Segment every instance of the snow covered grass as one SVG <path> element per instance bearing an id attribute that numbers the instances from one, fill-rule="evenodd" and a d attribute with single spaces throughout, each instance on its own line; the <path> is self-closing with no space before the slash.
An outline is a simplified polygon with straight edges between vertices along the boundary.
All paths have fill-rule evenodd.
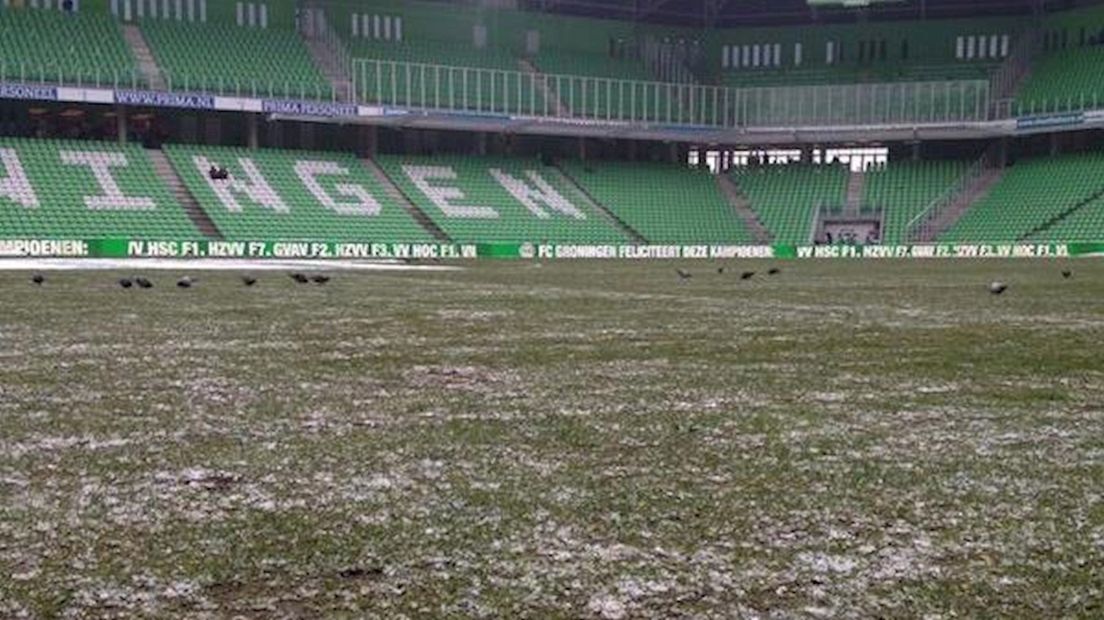
<path id="1" fill-rule="evenodd" d="M 318 618 L 323 617 L 775 618 L 840 617 L 1100 617 L 1104 606 L 1104 264 L 986 260 L 977 262 L 781 262 L 782 274 L 739 282 L 740 264 L 719 275 L 709 263 L 482 263 L 452 272 L 338 272 L 329 286 L 299 285 L 276 273 L 247 290 L 232 273 L 199 273 L 196 288 L 178 291 L 166 274 L 152 291 L 118 289 L 114 273 L 51 273 L 44 288 L 32 287 L 25 272 L 0 274 L 0 617 Z M 985 290 L 993 278 L 1012 284 L 1001 298 Z M 678 282 L 676 265 L 695 272 L 690 283 Z"/>

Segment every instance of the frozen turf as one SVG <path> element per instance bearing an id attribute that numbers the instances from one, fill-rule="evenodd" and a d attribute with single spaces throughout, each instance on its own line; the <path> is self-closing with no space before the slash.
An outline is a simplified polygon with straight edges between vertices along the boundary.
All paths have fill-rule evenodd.
<path id="1" fill-rule="evenodd" d="M 30 283 L 31 272 L 0 272 L 0 617 L 317 618 L 327 617 L 648 618 L 693 617 L 1099 617 L 1104 610 L 1104 265 L 1093 262 L 788 262 L 779 276 L 739 280 L 742 269 L 767 270 L 767 264 L 687 263 L 477 263 L 453 272 L 338 272 L 327 286 L 300 286 L 281 273 L 261 274 L 256 287 L 244 288 L 236 272 L 200 272 L 187 292 L 171 285 L 182 273 L 153 274 L 154 290 L 120 289 L 115 280 L 137 272 L 51 273 L 41 288 Z M 988 294 L 989 281 L 1011 284 L 1001 297 Z M 676 266 L 694 274 L 681 282 Z"/>

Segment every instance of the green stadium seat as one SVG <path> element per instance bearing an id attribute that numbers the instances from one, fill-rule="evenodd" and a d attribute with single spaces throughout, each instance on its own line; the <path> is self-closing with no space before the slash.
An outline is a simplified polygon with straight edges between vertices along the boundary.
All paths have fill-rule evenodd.
<path id="1" fill-rule="evenodd" d="M 117 24 L 110 15 L 89 11 L 68 15 L 56 10 L 0 10 L 0 78 L 9 81 L 44 82 L 50 83 L 120 85 L 130 86 L 143 85 L 134 60 Z"/>
<path id="2" fill-rule="evenodd" d="M 585 163 L 571 162 L 565 164 L 565 170 L 598 201 L 604 205 L 622 221 L 652 243 L 701 243 L 744 244 L 753 242 L 754 238 L 722 193 L 712 173 L 677 165 L 602 161 Z"/>
<path id="3" fill-rule="evenodd" d="M 70 239 L 90 240 L 107 239 L 192 240 L 202 237 L 187 215 L 158 177 L 149 158 L 141 148 L 107 143 L 18 139 L 0 139 L 0 150 L 4 160 L 0 165 L 7 186 L 0 198 L 0 232 L 5 238 Z"/>
<path id="4" fill-rule="evenodd" d="M 229 147 L 167 145 L 165 151 L 176 172 L 226 239 L 245 241 L 417 242 L 432 241 L 432 237 L 403 207 L 392 200 L 362 162 L 348 154 L 269 150 L 252 150 Z M 225 166 L 232 176 L 230 180 L 215 181 L 208 177 L 210 165 Z"/>
<path id="5" fill-rule="evenodd" d="M 1006 169 L 1000 182 L 986 195 L 979 200 L 948 230 L 940 236 L 940 240 L 955 242 L 1010 242 L 1025 239 L 1030 235 L 1051 240 L 1063 240 L 1058 235 L 1077 230 L 1080 235 L 1083 226 L 1093 221 L 1092 217 L 1100 208 L 1095 206 L 1076 213 L 1067 224 L 1060 222 L 1062 216 L 1079 205 L 1097 197 L 1104 189 L 1104 154 L 1092 153 L 1023 160 Z"/>
<path id="6" fill-rule="evenodd" d="M 893 161 L 882 167 L 875 168 L 865 173 L 864 206 L 881 210 L 883 214 L 882 242 L 894 244 L 902 244 L 908 242 L 908 224 L 935 200 L 950 190 L 969 166 L 969 162 L 961 161 Z"/>
<path id="7" fill-rule="evenodd" d="M 844 204 L 849 175 L 848 169 L 839 165 L 817 165 L 790 164 L 759 167 L 733 168 L 733 179 L 749 200 L 764 226 L 772 233 L 776 243 L 791 244 L 806 244 L 810 242 L 813 232 L 817 210 L 821 207 L 835 208 Z"/>
<path id="8" fill-rule="evenodd" d="M 333 96 L 332 86 L 314 65 L 307 48 L 296 32 L 290 30 L 249 28 L 226 24 L 179 22 L 148 19 L 141 23 L 141 29 L 171 90 L 286 98 L 329 99 Z"/>
<path id="9" fill-rule="evenodd" d="M 604 214 L 592 207 L 589 203 L 556 168 L 534 161 L 506 158 L 380 156 L 378 160 L 389 176 L 449 237 L 458 242 L 491 242 L 512 243 L 535 242 L 588 243 L 625 242 L 627 238 Z"/>

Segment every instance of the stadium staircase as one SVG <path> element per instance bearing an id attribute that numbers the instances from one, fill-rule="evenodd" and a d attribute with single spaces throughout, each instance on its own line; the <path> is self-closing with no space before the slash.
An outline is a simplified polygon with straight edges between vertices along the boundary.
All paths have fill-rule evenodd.
<path id="1" fill-rule="evenodd" d="M 751 232 L 756 243 L 762 245 L 768 244 L 772 241 L 773 237 L 769 231 L 762 223 L 753 209 L 747 196 L 743 194 L 729 175 L 720 173 L 716 178 L 719 187 L 738 217 L 742 219 L 747 230 Z"/>
<path id="2" fill-rule="evenodd" d="M 327 21 L 322 20 L 315 23 L 316 32 L 310 33 L 300 31 L 306 45 L 308 53 L 324 77 L 331 85 L 336 98 L 340 101 L 353 102 L 354 89 L 351 74 L 351 58 L 344 44 Z"/>
<path id="3" fill-rule="evenodd" d="M 592 209 L 603 214 L 610 222 L 614 226 L 618 227 L 637 243 L 647 243 L 647 239 L 622 220 L 607 207 L 591 195 L 589 191 L 568 174 L 557 162 L 553 168 L 563 182 L 573 188 L 581 199 Z"/>
<path id="4" fill-rule="evenodd" d="M 161 71 L 147 42 L 140 29 L 135 24 L 121 24 L 123 37 L 137 62 L 137 67 L 145 82 L 152 90 L 165 90 L 167 86 Z"/>
<path id="5" fill-rule="evenodd" d="M 954 226 L 971 207 L 986 197 L 1002 179 L 1004 170 L 998 167 L 981 169 L 976 175 L 966 179 L 963 185 L 954 192 L 942 207 L 934 211 L 921 222 L 914 240 L 921 243 L 930 243 L 935 241 Z"/>
<path id="6" fill-rule="evenodd" d="M 528 60 L 523 58 L 518 60 L 519 69 L 524 73 L 535 76 L 535 83 L 537 92 L 548 104 L 553 115 L 557 117 L 568 117 L 572 115 L 570 107 L 566 106 L 556 94 L 549 89 L 543 74 Z"/>
<path id="7" fill-rule="evenodd" d="M 200 233 L 208 238 L 221 240 L 223 237 L 214 223 L 185 185 L 162 150 L 156 149 L 150 149 L 146 151 L 155 172 L 172 192 Z"/>
<path id="8" fill-rule="evenodd" d="M 416 221 L 438 241 L 447 242 L 451 241 L 446 233 L 420 208 L 410 199 L 390 177 L 372 158 L 364 158 L 360 160 L 377 181 L 387 196 L 395 203 L 403 207 L 410 215 Z"/>
<path id="9" fill-rule="evenodd" d="M 862 207 L 864 194 L 865 182 L 866 177 L 863 171 L 856 171 L 852 170 L 848 179 L 847 191 L 844 206 L 844 215 L 850 217 L 858 216 Z"/>

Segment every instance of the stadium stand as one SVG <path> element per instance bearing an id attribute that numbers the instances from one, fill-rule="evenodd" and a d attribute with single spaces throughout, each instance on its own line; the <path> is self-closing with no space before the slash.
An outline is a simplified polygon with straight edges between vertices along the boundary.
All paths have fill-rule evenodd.
<path id="1" fill-rule="evenodd" d="M 1043 226 L 1041 230 L 1029 236 L 1028 240 L 1040 242 L 1056 242 L 1060 243 L 1075 242 L 1099 242 L 1104 234 L 1104 198 L 1096 197 L 1082 204 L 1051 223 Z"/>
<path id="2" fill-rule="evenodd" d="M 720 190 L 712 174 L 678 165 L 597 161 L 564 163 L 564 170 L 592 196 L 631 228 L 653 243 L 752 243 L 753 237 Z"/>
<path id="3" fill-rule="evenodd" d="M 178 22 L 148 19 L 141 22 L 141 29 L 171 89 L 230 94 L 244 94 L 294 98 L 329 99 L 333 88 L 312 62 L 308 49 L 293 30 L 246 28 L 230 24 Z"/>
<path id="4" fill-rule="evenodd" d="M 1033 63 L 1032 70 L 1017 96 L 1017 102 L 1021 110 L 1026 113 L 1076 110 L 1097 107 L 1104 102 L 1104 47 L 1095 46 L 1064 50 L 1044 55 Z"/>
<path id="5" fill-rule="evenodd" d="M 431 240 L 430 236 L 401 206 L 394 204 L 361 162 L 350 155 L 272 150 L 252 150 L 227 147 L 167 145 L 165 150 L 176 171 L 225 238 L 237 240 L 421 242 Z M 225 167 L 230 173 L 229 180 L 212 180 L 207 173 L 212 165 Z"/>
<path id="6" fill-rule="evenodd" d="M 864 192 L 864 205 L 883 211 L 882 241 L 888 243 L 907 243 L 907 225 L 936 199 L 948 191 L 969 167 L 969 162 L 959 161 L 929 161 L 911 162 L 895 162 L 867 171 Z"/>
<path id="7" fill-rule="evenodd" d="M 139 83 L 135 62 L 123 39 L 117 23 L 111 16 L 90 11 L 70 16 L 56 10 L 0 10 L 0 78 L 12 81 L 40 81 L 71 84 L 124 84 L 128 86 Z"/>
<path id="8" fill-rule="evenodd" d="M 1069 212 L 1089 201 L 1098 198 L 1104 190 L 1104 154 L 1095 153 L 1082 155 L 1064 155 L 1047 158 L 1029 159 L 1017 162 L 1006 170 L 1002 179 L 989 193 L 978 201 L 948 230 L 939 239 L 943 241 L 962 242 L 976 241 L 995 242 L 1017 241 L 1035 233 L 1042 234 L 1044 228 L 1054 231 L 1066 230 L 1063 226 L 1051 225 Z M 1091 219 L 1091 214 L 1074 218 L 1068 225 L 1081 230 L 1080 226 Z M 1086 214 L 1096 213 L 1096 209 L 1087 209 Z"/>
<path id="9" fill-rule="evenodd" d="M 814 165 L 790 164 L 732 169 L 733 178 L 739 187 L 749 199 L 760 220 L 773 234 L 776 243 L 804 244 L 810 241 L 817 209 L 821 207 L 837 208 L 844 203 L 849 174 L 845 167 L 838 165 Z"/>
<path id="10" fill-rule="evenodd" d="M 378 156 L 377 160 L 393 182 L 455 242 L 557 242 L 602 243 L 626 240 L 626 235 L 572 186 L 557 168 L 532 161 L 510 158 Z"/>
<path id="11" fill-rule="evenodd" d="M 0 234 L 7 238 L 72 239 L 137 238 L 168 240 L 185 240 L 198 238 L 198 232 L 184 211 L 160 181 L 144 151 L 137 147 L 123 147 L 108 143 L 13 139 L 0 139 Z"/>

